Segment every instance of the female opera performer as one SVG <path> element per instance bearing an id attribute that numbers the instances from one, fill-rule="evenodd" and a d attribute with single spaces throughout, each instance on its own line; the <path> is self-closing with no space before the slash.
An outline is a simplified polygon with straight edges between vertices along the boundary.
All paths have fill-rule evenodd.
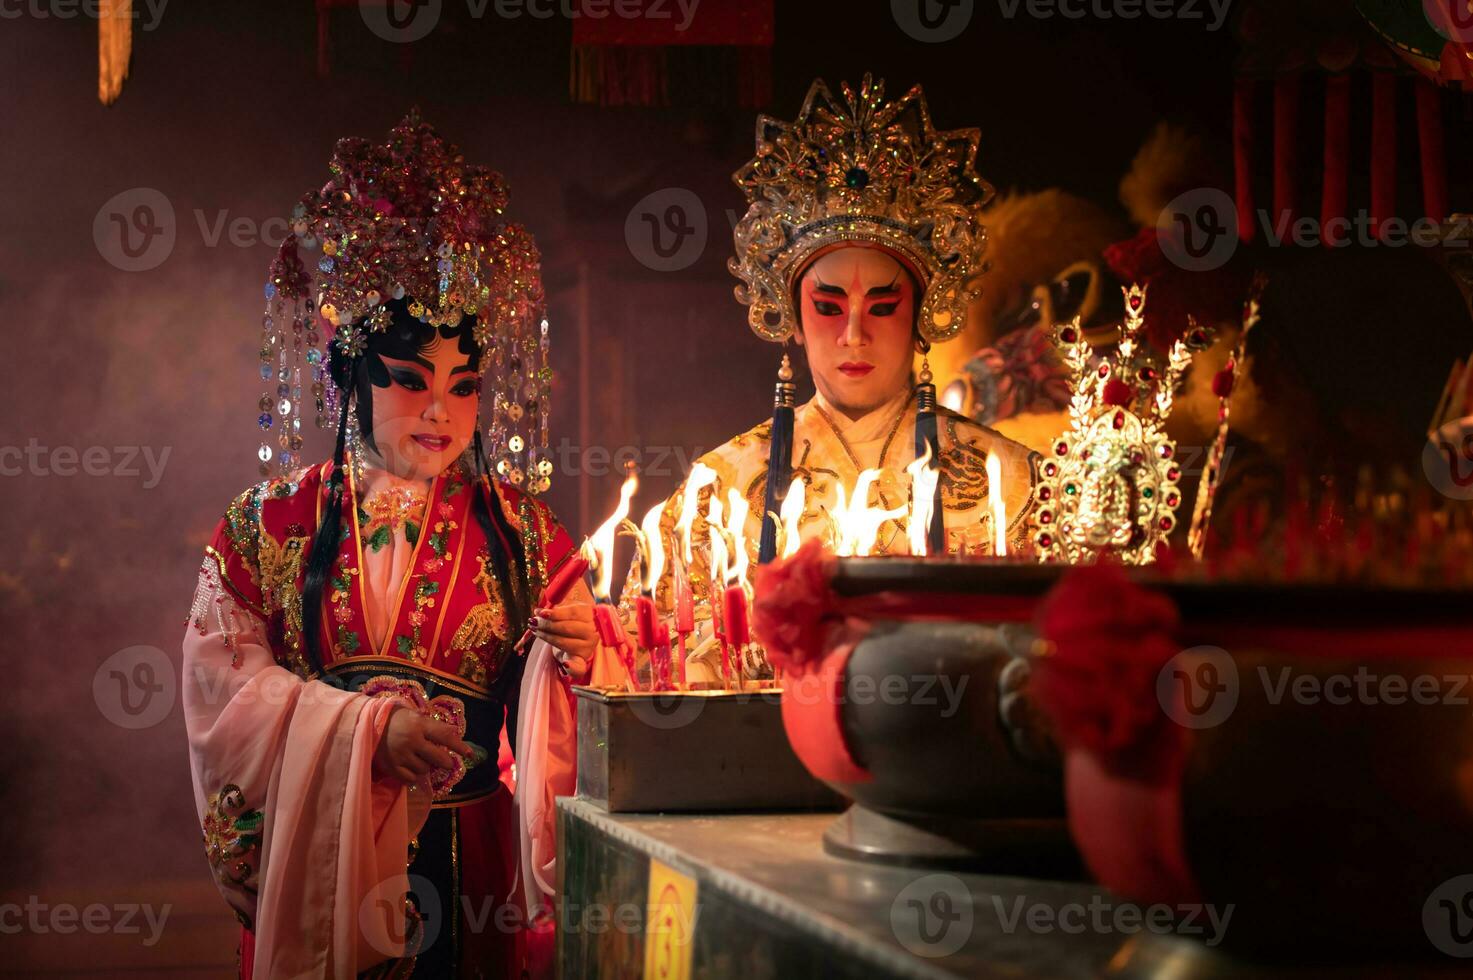
<path id="1" fill-rule="evenodd" d="M 243 925 L 239 967 L 242 977 L 505 977 L 536 969 L 550 931 L 528 930 L 528 900 L 551 891 L 551 794 L 569 792 L 574 753 L 568 685 L 619 669 L 597 644 L 589 594 L 581 580 L 556 609 L 540 609 L 545 585 L 574 550 L 568 534 L 532 492 L 545 489 L 550 468 L 509 427 L 526 419 L 502 393 L 527 391 L 532 417 L 545 412 L 546 332 L 535 244 L 523 230 L 500 219 L 506 190 L 495 172 L 464 166 L 455 148 L 412 115 L 381 145 L 340 141 L 328 186 L 305 197 L 270 275 L 260 427 L 281 429 L 277 464 L 295 463 L 302 363 L 287 363 L 304 349 L 319 412 L 337 432 L 332 461 L 291 470 L 237 496 L 207 550 L 184 644 L 184 693 L 194 792 L 212 874 Z M 483 396 L 489 406 L 497 463 L 489 461 L 479 426 Z M 323 251 L 314 282 L 296 253 L 311 246 Z M 325 356 L 313 346 L 316 329 L 334 331 Z M 528 625 L 537 637 L 529 654 L 517 648 Z M 269 440 L 260 447 L 263 471 L 274 453 Z"/>

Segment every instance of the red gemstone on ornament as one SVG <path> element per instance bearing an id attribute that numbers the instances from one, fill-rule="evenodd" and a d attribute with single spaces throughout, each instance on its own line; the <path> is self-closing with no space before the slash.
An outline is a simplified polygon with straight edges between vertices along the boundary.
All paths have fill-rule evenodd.
<path id="1" fill-rule="evenodd" d="M 1175 481 L 1179 478 L 1180 472 L 1177 467 L 1173 466 L 1167 472 L 1167 479 L 1171 481 Z"/>
<path id="2" fill-rule="evenodd" d="M 1170 494 L 1166 499 L 1168 506 L 1174 507 L 1178 504 L 1179 498 L 1176 494 Z"/>
<path id="3" fill-rule="evenodd" d="M 1142 297 L 1138 295 L 1132 295 L 1129 300 L 1129 304 L 1132 310 L 1138 310 L 1142 303 Z"/>
<path id="4" fill-rule="evenodd" d="M 1117 411 L 1113 419 L 1112 424 L 1115 429 L 1123 429 L 1125 421 L 1124 413 Z"/>
<path id="5" fill-rule="evenodd" d="M 1052 514 L 1048 511 L 1040 511 L 1039 518 L 1040 523 L 1045 524 L 1051 523 L 1052 519 Z"/>
<path id="6" fill-rule="evenodd" d="M 1227 367 L 1217 373 L 1214 377 L 1212 383 L 1212 389 L 1214 394 L 1221 399 L 1229 398 L 1233 389 L 1235 377 L 1231 367 Z"/>
<path id="7" fill-rule="evenodd" d="M 1056 475 L 1058 471 L 1058 469 L 1056 465 L 1051 462 L 1045 465 L 1044 470 L 1046 476 L 1052 477 Z"/>
<path id="8" fill-rule="evenodd" d="M 1163 445 L 1160 450 L 1160 454 L 1163 459 L 1168 459 L 1172 458 L 1174 451 L 1173 447 L 1169 445 Z"/>
<path id="9" fill-rule="evenodd" d="M 1055 445 L 1055 451 L 1056 455 L 1061 456 L 1067 455 L 1068 449 L 1067 443 L 1061 441 Z"/>
<path id="10" fill-rule="evenodd" d="M 1141 465 L 1143 458 L 1142 454 L 1138 451 L 1133 451 L 1129 457 L 1132 465 Z"/>
<path id="11" fill-rule="evenodd" d="M 1162 517 L 1159 522 L 1159 525 L 1162 530 L 1170 530 L 1173 524 L 1172 518 L 1168 517 Z"/>
<path id="12" fill-rule="evenodd" d="M 1076 342 L 1078 338 L 1077 332 L 1071 327 L 1067 327 L 1061 330 L 1060 336 L 1063 342 L 1067 344 L 1072 344 Z"/>
<path id="13" fill-rule="evenodd" d="M 1040 535 L 1038 539 L 1040 545 L 1046 548 L 1051 546 L 1053 542 L 1052 536 L 1046 533 Z"/>
<path id="14" fill-rule="evenodd" d="M 1109 366 L 1106 364 L 1101 364 L 1098 370 L 1098 373 L 1101 378 L 1109 376 Z"/>
<path id="15" fill-rule="evenodd" d="M 1041 500 L 1047 500 L 1052 498 L 1052 490 L 1048 487 L 1040 487 L 1038 491 L 1038 495 Z"/>
<path id="16" fill-rule="evenodd" d="M 1128 406 L 1133 400 L 1134 393 L 1130 386 L 1118 378 L 1113 378 L 1106 383 L 1103 393 L 1103 398 L 1106 404 L 1118 407 Z"/>

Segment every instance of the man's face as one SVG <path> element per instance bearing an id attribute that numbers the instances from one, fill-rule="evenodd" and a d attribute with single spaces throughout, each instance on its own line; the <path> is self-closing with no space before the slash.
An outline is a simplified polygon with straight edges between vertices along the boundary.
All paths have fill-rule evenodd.
<path id="1" fill-rule="evenodd" d="M 914 347 L 916 285 L 898 260 L 880 249 L 849 245 L 826 254 L 808 266 L 799 283 L 800 330 L 794 339 L 806 350 L 809 367 L 819 392 L 836 408 L 855 418 L 881 407 L 909 385 Z"/>

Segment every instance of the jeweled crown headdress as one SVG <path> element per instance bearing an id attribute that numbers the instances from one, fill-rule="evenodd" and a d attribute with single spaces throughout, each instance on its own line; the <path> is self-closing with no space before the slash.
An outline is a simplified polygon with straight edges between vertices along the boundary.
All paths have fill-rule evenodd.
<path id="1" fill-rule="evenodd" d="M 267 434 L 258 453 L 263 473 L 290 471 L 301 447 L 302 360 L 308 364 L 318 427 L 328 426 L 336 390 L 327 377 L 327 346 L 319 347 L 323 324 L 345 354 L 361 353 L 370 331 L 384 330 L 390 322 L 389 300 L 404 300 L 411 314 L 432 325 L 457 324 L 466 316 L 475 316 L 474 337 L 482 349 L 480 367 L 490 375 L 493 406 L 486 449 L 500 473 L 534 493 L 547 489 L 552 466 L 546 455 L 551 374 L 548 364 L 548 331 L 538 249 L 530 232 L 502 217 L 509 195 L 503 176 L 487 167 L 466 165 L 463 156 L 413 111 L 379 144 L 357 137 L 339 140 L 330 165 L 331 179 L 319 190 L 306 193 L 294 209 L 287 236 L 271 266 L 266 288 L 260 372 L 263 382 L 276 381 L 275 394 L 263 392 L 257 424 Z M 268 432 L 279 424 L 278 453 L 273 454 Z M 309 272 L 302 250 L 321 250 Z"/>
<path id="2" fill-rule="evenodd" d="M 1193 324 L 1187 335 L 1173 344 L 1163 368 L 1142 342 L 1147 288 L 1134 284 L 1125 290 L 1126 317 L 1115 356 L 1097 361 L 1078 319 L 1057 328 L 1056 340 L 1072 377 L 1071 426 L 1054 444 L 1052 455 L 1042 464 L 1034 538 L 1040 560 L 1087 564 L 1107 554 L 1125 564 L 1147 564 L 1156 560 L 1156 548 L 1175 529 L 1181 473 L 1174 443 L 1164 431 L 1178 385 L 1193 353 L 1210 345 L 1210 332 Z"/>
<path id="3" fill-rule="evenodd" d="M 743 283 L 736 288 L 737 299 L 749 306 L 749 324 L 758 335 L 770 341 L 785 341 L 798 327 L 792 292 L 797 278 L 810 261 L 835 245 L 858 243 L 884 247 L 899 257 L 916 276 L 923 292 L 917 326 L 926 341 L 945 341 L 964 329 L 967 303 L 977 295 L 972 281 L 981 274 L 985 233 L 979 213 L 993 191 L 974 168 L 981 133 L 975 129 L 936 131 L 922 89 L 917 85 L 899 99 L 886 103 L 883 83 L 866 74 L 857 93 L 844 83 L 839 100 L 821 79 L 812 84 L 796 122 L 788 123 L 763 115 L 757 120 L 757 155 L 733 176 L 750 206 L 734 230 L 736 253 L 728 267 Z"/>

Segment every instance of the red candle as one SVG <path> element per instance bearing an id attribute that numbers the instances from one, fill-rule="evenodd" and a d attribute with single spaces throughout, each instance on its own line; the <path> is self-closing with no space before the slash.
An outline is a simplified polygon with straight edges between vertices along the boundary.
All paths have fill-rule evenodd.
<path id="1" fill-rule="evenodd" d="M 631 688 L 638 689 L 639 685 L 633 653 L 614 606 L 606 601 L 598 601 L 594 607 L 595 623 L 601 645 L 615 649 L 626 670 Z"/>
<path id="2" fill-rule="evenodd" d="M 694 631 L 693 597 L 691 592 L 687 569 L 682 565 L 678 573 L 675 577 L 675 604 L 676 632 L 683 636 L 687 636 Z"/>
<path id="3" fill-rule="evenodd" d="M 659 667 L 659 688 L 667 690 L 673 688 L 673 683 L 671 657 L 671 635 L 667 624 L 661 621 L 656 628 L 654 637 L 657 651 L 657 660 Z"/>
<path id="4" fill-rule="evenodd" d="M 627 646 L 627 638 L 618 619 L 615 608 L 609 602 L 597 602 L 594 608 L 594 618 L 600 641 L 605 647 L 618 648 Z"/>
<path id="5" fill-rule="evenodd" d="M 550 608 L 559 605 L 565 600 L 575 584 L 583 579 L 590 566 L 590 562 L 579 553 L 570 557 L 555 573 L 543 590 L 537 608 Z M 525 655 L 526 649 L 533 636 L 533 630 L 529 627 L 517 643 L 516 648 L 519 653 Z"/>
<path id="6" fill-rule="evenodd" d="M 552 607 L 562 603 L 576 583 L 582 580 L 590 567 L 589 561 L 580 554 L 575 554 L 564 563 L 557 571 L 544 589 L 539 603 L 540 607 Z"/>
<path id="7" fill-rule="evenodd" d="M 636 614 L 635 618 L 638 641 L 640 647 L 645 650 L 654 650 L 657 645 L 656 629 L 659 618 L 653 600 L 650 596 L 641 594 L 636 599 L 635 610 Z"/>
<path id="8" fill-rule="evenodd" d="M 726 588 L 723 606 L 725 617 L 726 635 L 729 641 L 737 647 L 742 648 L 750 643 L 750 634 L 748 620 L 748 609 L 747 598 L 743 589 L 739 584 Z"/>
<path id="9" fill-rule="evenodd" d="M 722 680 L 724 684 L 729 683 L 731 675 L 730 650 L 727 633 L 724 628 L 725 617 L 722 608 L 723 604 L 720 600 L 720 589 L 716 583 L 712 581 L 710 591 L 710 606 L 712 617 L 712 627 L 714 635 L 718 639 L 721 653 Z"/>

